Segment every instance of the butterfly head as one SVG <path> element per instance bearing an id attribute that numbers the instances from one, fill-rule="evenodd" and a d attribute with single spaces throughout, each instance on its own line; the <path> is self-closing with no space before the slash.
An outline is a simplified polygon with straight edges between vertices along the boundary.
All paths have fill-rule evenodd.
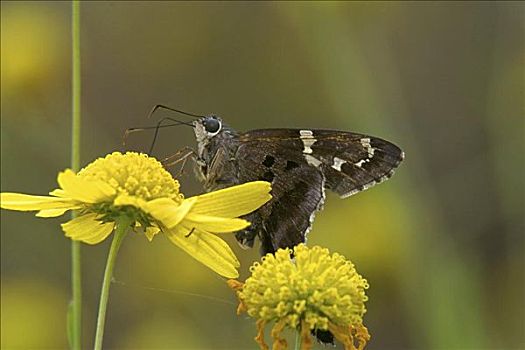
<path id="1" fill-rule="evenodd" d="M 200 143 L 202 142 L 207 143 L 214 137 L 220 133 L 222 129 L 222 119 L 214 115 L 210 115 L 199 119 L 193 122 L 194 126 L 194 131 L 198 142 Z"/>

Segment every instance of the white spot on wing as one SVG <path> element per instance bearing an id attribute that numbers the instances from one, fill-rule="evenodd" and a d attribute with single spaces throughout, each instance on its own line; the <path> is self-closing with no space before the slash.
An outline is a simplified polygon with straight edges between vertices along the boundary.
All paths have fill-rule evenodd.
<path id="1" fill-rule="evenodd" d="M 301 137 L 313 137 L 313 132 L 310 130 L 302 130 L 298 131 L 300 132 Z"/>
<path id="2" fill-rule="evenodd" d="M 309 154 L 305 154 L 304 156 L 308 164 L 313 166 L 318 167 L 322 164 L 322 161 L 314 157 Z"/>
<path id="3" fill-rule="evenodd" d="M 371 142 L 370 138 L 362 138 L 360 141 L 363 147 L 368 148 L 372 147 L 371 146 L 370 142 Z"/>
<path id="4" fill-rule="evenodd" d="M 312 146 L 317 140 L 314 138 L 313 133 L 311 130 L 301 130 L 299 131 L 300 135 L 300 139 L 302 140 L 304 146 L 303 153 L 306 154 L 311 154 L 314 152 L 311 148 Z"/>
<path id="5" fill-rule="evenodd" d="M 346 161 L 340 158 L 336 157 L 334 157 L 333 162 L 332 168 L 338 171 L 341 171 L 341 166 L 346 163 Z"/>
<path id="6" fill-rule="evenodd" d="M 361 168 L 363 164 L 369 162 L 370 160 L 368 157 L 367 159 L 363 159 L 356 163 L 354 165 L 360 168 Z"/>
<path id="7" fill-rule="evenodd" d="M 360 138 L 361 145 L 366 149 L 368 154 L 368 158 L 372 158 L 374 156 L 375 148 L 372 147 L 370 138 L 362 138 L 361 140 Z"/>

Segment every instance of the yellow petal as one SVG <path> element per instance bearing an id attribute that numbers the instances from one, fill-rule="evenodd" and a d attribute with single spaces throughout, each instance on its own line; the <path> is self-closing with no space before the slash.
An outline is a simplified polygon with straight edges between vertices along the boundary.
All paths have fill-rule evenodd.
<path id="1" fill-rule="evenodd" d="M 96 221 L 97 214 L 86 214 L 77 217 L 61 225 L 64 231 L 66 236 L 74 240 L 78 240 L 90 244 L 96 244 L 106 239 L 113 230 L 114 226 L 114 222 L 103 223 L 97 220 Z"/>
<path id="2" fill-rule="evenodd" d="M 234 218 L 224 218 L 212 216 L 198 214 L 194 214 L 190 212 L 184 219 L 185 226 L 198 228 L 205 231 L 209 232 L 220 233 L 232 232 L 240 230 L 245 228 L 249 226 L 250 222 L 242 219 Z"/>
<path id="3" fill-rule="evenodd" d="M 135 196 L 123 195 L 118 195 L 114 200 L 113 204 L 116 206 L 131 206 L 144 210 L 145 206 L 146 208 L 147 202 L 143 199 Z"/>
<path id="4" fill-rule="evenodd" d="M 50 194 L 50 195 L 58 197 L 67 198 L 67 194 L 64 190 L 60 189 L 56 189 L 48 193 Z"/>
<path id="5" fill-rule="evenodd" d="M 0 193 L 0 208 L 6 209 L 24 211 L 56 209 L 63 209 L 67 210 L 75 208 L 78 206 L 78 202 L 70 199 L 66 199 L 44 196 L 38 196 L 16 193 Z"/>
<path id="6" fill-rule="evenodd" d="M 160 229 L 157 227 L 150 226 L 145 229 L 145 232 L 144 232 L 148 240 L 151 242 L 153 238 L 156 234 L 160 232 Z"/>
<path id="7" fill-rule="evenodd" d="M 170 240 L 197 260 L 210 268 L 217 273 L 228 278 L 235 278 L 239 275 L 237 269 L 240 264 L 230 247 L 221 239 L 215 235 L 197 229 L 193 230 L 183 225 L 179 225 L 172 229 L 167 231 L 166 234 Z"/>
<path id="8" fill-rule="evenodd" d="M 255 181 L 197 196 L 198 201 L 192 209 L 191 213 L 231 218 L 245 215 L 257 209 L 272 198 L 270 194 L 271 187 L 269 182 L 261 181 Z"/>
<path id="9" fill-rule="evenodd" d="M 160 228 L 156 226 L 149 226 L 144 229 L 143 225 L 139 222 L 138 221 L 134 223 L 134 228 L 135 232 L 140 232 L 144 233 L 150 243 L 152 241 L 154 236 L 160 232 Z"/>
<path id="10" fill-rule="evenodd" d="M 187 214 L 197 201 L 196 197 L 184 200 L 180 205 L 174 201 L 168 198 L 163 198 L 155 199 L 151 201 L 147 202 L 145 210 L 148 213 L 161 223 L 167 228 L 171 228 L 175 226 L 181 222 Z"/>
<path id="11" fill-rule="evenodd" d="M 45 217 L 43 218 L 50 217 L 55 217 L 63 215 L 65 212 L 73 208 L 65 208 L 60 209 L 49 209 L 41 210 L 35 215 L 38 217 Z M 80 208 L 81 207 L 77 207 L 76 209 Z"/>
<path id="12" fill-rule="evenodd" d="M 95 180 L 91 181 L 80 178 L 70 169 L 66 169 L 64 172 L 60 172 L 58 176 L 58 183 L 64 192 L 62 194 L 70 198 L 86 203 L 96 203 L 111 200 L 117 191 L 108 184 L 102 181 L 97 181 Z M 58 194 L 61 192 L 51 192 L 54 194 Z"/>

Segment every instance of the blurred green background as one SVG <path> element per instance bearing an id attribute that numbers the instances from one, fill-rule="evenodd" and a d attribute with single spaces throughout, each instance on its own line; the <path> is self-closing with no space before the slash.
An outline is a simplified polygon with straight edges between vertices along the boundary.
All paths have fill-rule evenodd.
<path id="1" fill-rule="evenodd" d="M 308 243 L 322 245 L 348 256 L 371 284 L 365 321 L 373 337 L 367 349 L 525 349 L 524 256 L 524 81 L 524 6 L 518 2 L 418 3 L 299 3 L 82 2 L 81 7 L 82 87 L 82 165 L 113 150 L 123 150 L 121 139 L 125 128 L 155 124 L 145 116 L 153 105 L 160 103 L 195 113 L 217 113 L 238 130 L 272 127 L 335 128 L 373 134 L 395 142 L 406 151 L 406 159 L 392 180 L 343 201 L 330 194 L 323 212 L 318 215 Z M 56 172 L 69 166 L 71 46 L 69 2 L 1 2 L 1 190 L 43 194 L 56 187 Z M 235 298 L 220 277 L 181 251 L 160 234 L 151 244 L 142 235 L 129 235 L 118 258 L 106 326 L 105 349 L 254 349 L 255 322 L 235 315 Z M 41 219 L 25 213 L 1 211 L 1 348 L 66 348 L 65 313 L 70 292 L 70 243 L 57 226 L 67 218 Z M 83 247 L 84 297 L 84 347 L 91 348 L 100 284 L 109 243 Z M 155 154 L 161 158 L 195 142 L 191 128 L 169 128 L 161 131 Z M 241 277 L 246 278 L 249 265 L 258 258 L 258 250 L 243 251 L 229 238 L 242 263 Z M 147 151 L 152 134 L 144 132 L 132 135 L 126 149 Z M 199 185 L 190 172 L 180 180 L 186 195 L 200 193 Z"/>

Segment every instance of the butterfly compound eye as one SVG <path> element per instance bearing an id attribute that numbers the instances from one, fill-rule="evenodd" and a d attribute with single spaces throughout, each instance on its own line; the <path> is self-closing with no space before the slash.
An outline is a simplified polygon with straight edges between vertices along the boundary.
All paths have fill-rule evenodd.
<path id="1" fill-rule="evenodd" d="M 205 119 L 203 124 L 206 131 L 206 132 L 211 133 L 215 133 L 219 131 L 221 124 L 220 126 L 220 121 L 218 120 L 214 117 L 209 117 Z"/>

